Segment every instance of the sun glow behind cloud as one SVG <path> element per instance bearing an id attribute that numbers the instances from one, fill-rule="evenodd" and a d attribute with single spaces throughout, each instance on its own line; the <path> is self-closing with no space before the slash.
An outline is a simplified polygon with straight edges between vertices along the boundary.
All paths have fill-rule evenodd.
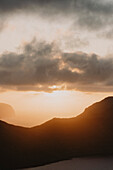
<path id="1" fill-rule="evenodd" d="M 0 98 L 1 102 L 5 102 L 11 104 L 15 109 L 17 113 L 17 117 L 12 120 L 15 123 L 30 125 L 40 123 L 54 117 L 70 117 L 80 113 L 85 107 L 102 98 L 112 94 L 113 88 L 112 71 L 113 73 L 113 65 L 112 30 L 113 22 L 112 18 L 113 14 L 112 10 L 113 6 L 112 1 L 76 0 L 76 2 L 72 0 L 61 1 L 57 0 L 49 1 L 37 1 L 29 0 L 29 5 L 27 0 L 19 1 L 10 0 L 10 5 L 5 0 L 0 2 L 0 55 L 0 77 L 1 75 L 0 86 L 1 91 Z"/>

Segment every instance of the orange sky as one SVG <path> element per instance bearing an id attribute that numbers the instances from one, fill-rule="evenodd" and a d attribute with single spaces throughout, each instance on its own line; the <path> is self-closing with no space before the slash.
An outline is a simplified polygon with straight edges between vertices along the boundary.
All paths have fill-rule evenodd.
<path id="1" fill-rule="evenodd" d="M 11 123 L 24 126 L 32 126 L 43 123 L 44 122 L 54 117 L 72 117 L 77 115 L 83 112 L 85 108 L 92 104 L 93 103 L 98 101 L 101 100 L 107 96 L 111 95 L 107 93 L 87 93 L 83 92 L 65 91 L 57 91 L 52 93 L 47 93 L 41 92 L 43 93 L 33 92 L 9 92 L 1 93 L 0 96 L 0 102 L 3 102 L 9 104 L 14 107 L 15 113 L 15 117 L 7 118 L 4 119 L 10 123 Z"/>
<path id="2" fill-rule="evenodd" d="M 83 111 L 88 106 L 93 103 L 113 94 L 113 53 L 112 42 L 113 38 L 112 34 L 113 20 L 112 13 L 113 4 L 111 1 L 103 0 L 97 1 L 83 0 L 77 0 L 76 3 L 72 0 L 68 1 L 60 1 L 56 0 L 50 1 L 44 1 L 42 6 L 41 1 L 36 1 L 30 0 L 28 5 L 26 0 L 20 1 L 14 0 L 16 1 L 11 0 L 10 4 L 0 2 L 0 83 L 0 102 L 10 104 L 15 110 L 16 114 L 14 118 L 7 119 L 8 122 L 24 126 L 31 126 L 43 123 L 45 121 L 54 117 L 70 117 L 75 116 Z"/>

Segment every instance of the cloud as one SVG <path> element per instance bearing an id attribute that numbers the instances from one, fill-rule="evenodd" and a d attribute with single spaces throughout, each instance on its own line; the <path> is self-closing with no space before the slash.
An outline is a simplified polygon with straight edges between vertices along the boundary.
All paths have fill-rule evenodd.
<path id="1" fill-rule="evenodd" d="M 5 0 L 1 0 L 0 3 L 0 13 L 3 15 L 5 15 L 17 12 L 25 12 L 27 11 L 32 13 L 36 13 L 42 17 L 48 18 L 59 17 L 67 18 L 67 16 L 71 18 L 69 19 L 72 19 L 74 24 L 73 25 L 74 27 L 79 26 L 80 28 L 92 30 L 94 31 L 95 30 L 103 29 L 108 26 L 113 24 L 113 4 L 112 2 L 108 2 L 107 0 L 103 2 L 102 0 L 99 1 L 95 0 L 49 0 L 48 1 L 42 0 L 8 0 L 10 1 Z"/>
<path id="2" fill-rule="evenodd" d="M 0 86 L 2 90 L 7 89 L 21 91 L 42 91 L 51 92 L 55 90 L 69 90 L 92 91 L 104 91 L 104 92 L 113 90 L 113 59 L 108 57 L 102 58 L 95 54 L 89 54 L 81 52 L 67 53 L 61 51 L 55 43 L 49 44 L 45 42 L 38 42 L 34 39 L 32 42 L 25 45 L 21 53 L 5 53 L 0 56 Z"/>
<path id="3" fill-rule="evenodd" d="M 78 1 L 79 10 L 78 11 L 78 22 L 79 26 L 84 28 L 92 30 L 96 30 L 103 29 L 103 25 L 104 27 L 104 28 L 110 24 L 113 24 L 113 21 L 111 16 L 113 15 L 113 3 L 110 3 L 106 1 L 106 3 L 104 3 L 100 0 L 101 1 L 88 0 L 84 1 L 80 0 L 81 1 Z"/>

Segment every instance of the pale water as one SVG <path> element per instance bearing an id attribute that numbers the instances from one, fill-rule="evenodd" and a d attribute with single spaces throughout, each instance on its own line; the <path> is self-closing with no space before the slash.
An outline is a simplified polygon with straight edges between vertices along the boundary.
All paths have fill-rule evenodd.
<path id="1" fill-rule="evenodd" d="M 76 158 L 71 160 L 63 161 L 56 163 L 55 163 L 48 165 L 40 167 L 32 168 L 28 169 L 31 170 L 113 170 L 113 157 L 98 158 L 94 158 L 90 157 L 92 158 Z"/>

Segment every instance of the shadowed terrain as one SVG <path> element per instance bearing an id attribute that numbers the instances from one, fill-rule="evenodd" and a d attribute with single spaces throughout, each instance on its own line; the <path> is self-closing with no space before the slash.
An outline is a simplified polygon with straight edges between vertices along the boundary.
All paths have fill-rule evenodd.
<path id="1" fill-rule="evenodd" d="M 107 156 L 113 154 L 113 97 L 108 97 L 100 102 L 96 103 L 89 107 L 80 115 L 74 118 L 66 119 L 61 119 L 55 118 L 39 126 L 31 128 L 26 128 L 14 126 L 6 123 L 0 120 L 0 169 L 12 169 L 32 167 L 44 165 L 58 161 L 70 159 L 75 157 L 96 156 Z"/>

